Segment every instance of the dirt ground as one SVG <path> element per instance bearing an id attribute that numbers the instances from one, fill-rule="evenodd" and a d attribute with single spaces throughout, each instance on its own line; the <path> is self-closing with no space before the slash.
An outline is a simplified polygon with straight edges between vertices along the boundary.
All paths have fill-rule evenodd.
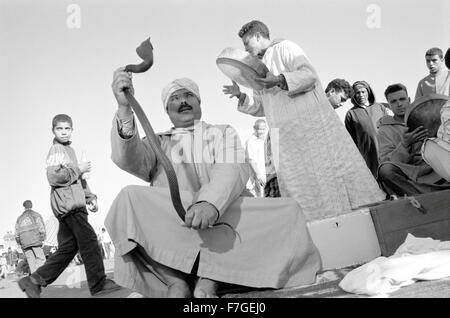
<path id="1" fill-rule="evenodd" d="M 345 292 L 338 287 L 338 283 L 350 269 L 342 269 L 340 270 L 328 271 L 319 275 L 316 283 L 312 285 L 278 290 L 255 290 L 251 291 L 237 290 L 229 290 L 220 296 L 224 298 L 366 298 L 367 296 L 351 294 Z M 85 271 L 83 265 L 72 265 L 67 268 L 55 282 L 42 290 L 41 298 L 142 298 L 143 296 L 126 288 L 107 294 L 94 297 L 90 295 L 87 285 Z M 396 298 L 450 298 L 450 276 L 448 278 L 432 281 L 417 282 L 409 286 L 404 287 L 388 296 L 383 297 Z M 15 275 L 11 274 L 6 279 L 0 279 L 0 298 L 26 298 L 26 295 L 19 288 L 17 282 L 20 278 Z M 109 278 L 113 279 L 114 259 L 104 260 L 106 273 Z"/>
<path id="2" fill-rule="evenodd" d="M 43 298 L 91 298 L 87 285 L 85 270 L 83 265 L 70 265 L 53 284 L 43 288 L 41 296 Z M 26 294 L 22 292 L 18 286 L 17 281 L 20 278 L 13 274 L 11 274 L 5 279 L 0 279 L 0 298 L 26 298 Z M 124 289 L 105 295 L 97 296 L 94 298 L 131 298 L 140 297 L 140 295 L 128 289 Z M 113 272 L 114 262 L 112 258 L 104 261 L 106 273 L 108 277 L 113 279 Z"/>

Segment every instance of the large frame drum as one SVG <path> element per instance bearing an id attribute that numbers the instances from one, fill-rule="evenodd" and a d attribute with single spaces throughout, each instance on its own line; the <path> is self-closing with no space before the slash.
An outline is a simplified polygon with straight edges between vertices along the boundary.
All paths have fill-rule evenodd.
<path id="1" fill-rule="evenodd" d="M 264 87 L 259 83 L 255 81 L 255 78 L 265 78 L 268 71 L 268 69 L 264 63 L 247 52 L 236 48 L 225 48 L 220 54 L 216 60 L 216 64 L 223 73 L 232 80 L 243 86 L 256 90 L 262 90 Z"/>
<path id="2" fill-rule="evenodd" d="M 440 114 L 442 107 L 447 101 L 450 98 L 446 95 L 432 94 L 425 96 L 421 97 L 415 100 L 411 106 L 407 111 L 405 115 L 405 120 L 406 124 L 410 131 L 412 131 L 418 127 L 422 126 L 428 130 L 428 138 L 437 137 L 437 132 L 441 123 L 441 116 Z"/>

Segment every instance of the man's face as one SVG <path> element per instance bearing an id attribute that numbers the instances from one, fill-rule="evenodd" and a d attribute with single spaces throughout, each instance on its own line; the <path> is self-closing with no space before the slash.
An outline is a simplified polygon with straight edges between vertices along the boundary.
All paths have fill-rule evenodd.
<path id="1" fill-rule="evenodd" d="M 262 38 L 259 34 L 255 34 L 253 35 L 245 35 L 242 39 L 244 46 L 246 51 L 252 55 L 261 59 L 264 51 L 263 43 L 261 42 Z"/>
<path id="2" fill-rule="evenodd" d="M 433 55 L 431 56 L 426 56 L 426 62 L 427 66 L 430 71 L 430 73 L 434 73 L 438 72 L 441 68 L 443 64 L 443 58 L 440 58 L 439 55 Z"/>
<path id="3" fill-rule="evenodd" d="M 364 87 L 360 86 L 356 86 L 355 92 L 355 96 L 356 100 L 359 104 L 366 104 L 368 101 L 368 95 L 369 97 L 368 90 Z"/>
<path id="4" fill-rule="evenodd" d="M 69 122 L 58 122 L 54 128 L 53 127 L 53 132 L 55 136 L 56 139 L 61 143 L 66 143 L 66 142 L 70 141 L 71 135 L 73 130 Z"/>
<path id="5" fill-rule="evenodd" d="M 201 116 L 201 112 L 200 103 L 196 96 L 188 90 L 183 88 L 174 92 L 170 97 L 168 101 L 167 108 L 168 115 L 173 124 L 175 128 L 184 128 L 189 127 L 194 125 L 195 120 L 200 120 Z"/>
<path id="6" fill-rule="evenodd" d="M 407 94 L 404 90 L 400 90 L 389 94 L 387 96 L 387 100 L 389 104 L 391 109 L 394 113 L 397 116 L 402 117 L 404 116 L 406 111 L 410 106 L 410 99 Z"/>
<path id="7" fill-rule="evenodd" d="M 264 136 L 266 129 L 266 124 L 263 122 L 259 122 L 254 126 L 255 134 L 258 138 L 260 138 Z"/>
<path id="8" fill-rule="evenodd" d="M 328 99 L 333 108 L 336 109 L 340 107 L 346 102 L 348 98 L 344 90 L 336 90 L 333 88 L 329 90 L 327 94 Z"/>

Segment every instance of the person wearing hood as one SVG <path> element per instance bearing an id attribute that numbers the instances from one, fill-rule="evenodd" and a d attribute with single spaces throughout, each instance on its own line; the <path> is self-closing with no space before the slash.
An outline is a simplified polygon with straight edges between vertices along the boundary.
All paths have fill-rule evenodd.
<path id="1" fill-rule="evenodd" d="M 391 110 L 384 105 L 375 101 L 375 96 L 372 89 L 368 83 L 364 81 L 357 81 L 352 86 L 354 93 L 351 101 L 354 106 L 347 112 L 345 119 L 345 126 L 348 131 L 374 177 L 377 178 L 378 160 L 378 145 L 376 136 L 380 118 L 387 115 L 392 116 L 393 114 Z"/>
<path id="2" fill-rule="evenodd" d="M 385 97 L 394 113 L 394 117 L 388 116 L 381 117 L 378 133 L 379 151 L 379 157 L 380 165 L 378 171 L 378 176 L 386 192 L 390 195 L 395 195 L 399 196 L 408 195 L 414 195 L 448 189 L 450 188 L 450 183 L 442 179 L 422 158 L 420 151 L 421 144 L 428 135 L 428 130 L 421 126 L 410 132 L 405 123 L 405 113 L 411 106 L 406 87 L 402 84 L 394 84 L 387 87 L 385 91 Z"/>
<path id="3" fill-rule="evenodd" d="M 426 51 L 425 58 L 427 67 L 429 70 L 430 74 L 421 80 L 419 82 L 416 92 L 415 99 L 431 94 L 439 94 L 449 96 L 450 94 L 450 72 L 445 66 L 443 53 L 440 48 L 432 48 Z M 449 67 L 448 63 L 446 67 Z"/>
<path id="4" fill-rule="evenodd" d="M 292 197 L 298 202 L 309 221 L 345 214 L 360 206 L 384 199 L 384 195 L 362 159 L 358 151 L 326 96 L 317 73 L 302 48 L 290 40 L 270 40 L 269 28 L 260 21 L 252 21 L 243 25 L 238 34 L 247 52 L 259 59 L 266 65 L 269 71 L 265 78 L 255 79 L 265 88 L 253 91 L 253 102 L 247 94 L 241 92 L 239 86 L 235 83 L 224 86 L 224 93 L 238 98 L 238 111 L 257 117 L 265 116 L 271 131 L 271 139 L 272 149 L 279 159 L 275 164 L 281 197 Z M 278 131 L 277 139 L 273 134 L 274 129 Z"/>
<path id="5" fill-rule="evenodd" d="M 116 249 L 114 278 L 121 284 L 149 297 L 216 297 L 221 282 L 258 288 L 285 288 L 313 283 L 321 265 L 320 255 L 310 236 L 303 213 L 295 200 L 288 198 L 269 199 L 245 197 L 245 187 L 249 177 L 249 164 L 245 162 L 245 153 L 235 129 L 229 125 L 213 125 L 202 121 L 201 98 L 198 85 L 189 78 L 175 79 L 164 88 L 161 95 L 163 107 L 174 127 L 157 135 L 161 148 L 171 162 L 178 180 L 181 200 L 187 211 L 184 220 L 180 219 L 172 204 L 166 174 L 150 145 L 148 138 L 140 139 L 133 112 L 123 91 L 126 87 L 133 92 L 131 77 L 121 68 L 114 73 L 112 88 L 119 106 L 113 121 L 111 133 L 112 160 L 120 168 L 149 183 L 151 186 L 128 186 L 121 190 L 112 204 L 104 223 Z M 228 223 L 228 227 L 216 223 Z"/>

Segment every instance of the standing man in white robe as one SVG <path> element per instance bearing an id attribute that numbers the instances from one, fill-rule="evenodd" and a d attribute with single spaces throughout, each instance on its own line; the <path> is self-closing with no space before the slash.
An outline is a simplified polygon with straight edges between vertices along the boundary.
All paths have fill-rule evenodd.
<path id="1" fill-rule="evenodd" d="M 256 79 L 266 87 L 259 91 L 253 91 L 253 103 L 247 94 L 241 92 L 235 81 L 232 86 L 224 86 L 223 93 L 238 97 L 238 111 L 259 117 L 265 116 L 269 127 L 279 130 L 279 143 L 271 137 L 272 149 L 279 147 L 279 163 L 277 173 L 281 196 L 294 198 L 300 205 L 308 220 L 314 220 L 348 213 L 359 206 L 382 200 L 385 196 L 379 188 L 348 133 L 327 99 L 316 72 L 305 53 L 298 45 L 288 40 L 270 40 L 269 30 L 265 24 L 259 21 L 251 21 L 243 26 L 239 32 L 246 51 L 262 60 L 269 70 L 265 78 Z"/>
<path id="2" fill-rule="evenodd" d="M 174 127 L 159 135 L 162 150 L 172 163 L 179 183 L 181 200 L 187 211 L 185 219 L 181 221 L 171 202 L 166 175 L 150 146 L 147 139 L 139 137 L 133 113 L 123 92 L 126 87 L 133 92 L 131 76 L 119 68 L 114 74 L 112 88 L 119 106 L 115 117 L 111 134 L 112 160 L 122 169 L 148 182 L 151 186 L 127 186 L 120 192 L 110 208 L 105 223 L 116 250 L 114 275 L 118 283 L 150 297 L 215 297 L 220 282 L 259 288 L 281 288 L 314 283 L 316 273 L 321 267 L 320 257 L 307 229 L 304 215 L 295 200 L 287 199 L 240 198 L 248 179 L 249 169 L 244 156 L 244 150 L 234 129 L 228 125 L 212 125 L 201 121 L 200 94 L 197 84 L 188 78 L 177 79 L 167 85 L 162 93 L 163 105 Z M 227 226 L 212 226 L 218 222 L 224 222 L 234 228 L 238 236 Z"/>
<path id="3" fill-rule="evenodd" d="M 415 100 L 423 96 L 426 96 L 432 94 L 450 95 L 450 71 L 446 67 L 444 63 L 444 58 L 442 50 L 439 48 L 432 48 L 426 51 L 425 58 L 427 67 L 429 70 L 430 74 L 421 80 L 420 80 L 416 91 Z"/>
<path id="4" fill-rule="evenodd" d="M 266 183 L 265 154 L 266 123 L 263 119 L 259 119 L 255 121 L 253 128 L 254 128 L 254 132 L 249 138 L 246 142 L 245 152 L 246 156 L 246 159 L 250 166 L 251 170 L 249 181 L 247 184 L 247 186 L 252 194 L 257 197 L 264 197 L 264 188 Z"/>

